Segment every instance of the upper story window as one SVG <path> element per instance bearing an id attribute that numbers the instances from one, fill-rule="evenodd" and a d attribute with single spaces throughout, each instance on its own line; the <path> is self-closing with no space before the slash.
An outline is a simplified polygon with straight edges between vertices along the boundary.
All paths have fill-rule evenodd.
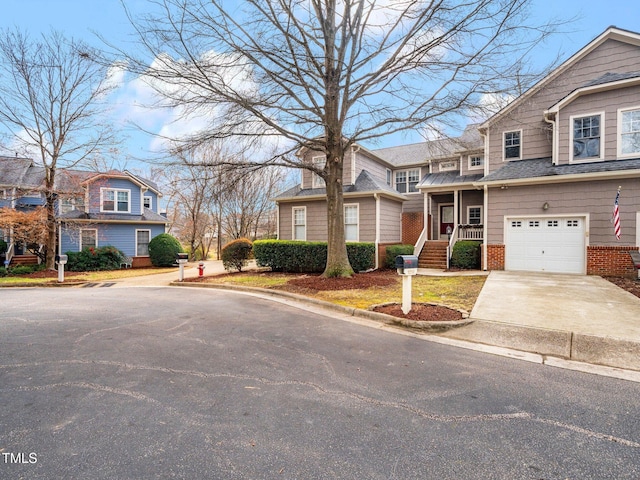
<path id="1" fill-rule="evenodd" d="M 144 208 L 152 210 L 152 197 L 150 196 L 144 196 L 143 199 L 143 204 Z"/>
<path id="2" fill-rule="evenodd" d="M 397 171 L 395 174 L 395 187 L 398 192 L 403 193 L 407 193 L 418 192 L 416 187 L 419 182 L 420 178 L 420 169 L 410 169 L 412 170 Z"/>
<path id="3" fill-rule="evenodd" d="M 440 162 L 439 165 L 439 170 L 440 172 L 447 171 L 454 171 L 458 169 L 456 161 L 447 161 L 445 162 Z"/>
<path id="4" fill-rule="evenodd" d="M 83 201 L 82 197 L 72 198 L 67 198 L 60 199 L 60 213 L 62 214 L 67 213 L 74 210 L 83 210 Z"/>
<path id="5" fill-rule="evenodd" d="M 619 111 L 619 127 L 618 152 L 619 156 L 625 156 L 640 155 L 640 108 L 636 107 L 635 109 L 623 110 Z"/>
<path id="6" fill-rule="evenodd" d="M 469 169 L 480 169 L 484 167 L 484 157 L 480 155 L 476 155 L 474 156 L 470 156 L 469 159 Z"/>
<path id="7" fill-rule="evenodd" d="M 125 190 L 105 188 L 101 188 L 101 212 L 130 213 L 130 190 Z"/>
<path id="8" fill-rule="evenodd" d="M 392 185 L 392 172 L 390 169 L 386 169 L 386 184 L 390 186 Z"/>
<path id="9" fill-rule="evenodd" d="M 576 160 L 600 158 L 601 154 L 601 136 L 602 114 L 577 117 L 572 117 L 571 121 L 572 127 L 573 159 Z"/>
<path id="10" fill-rule="evenodd" d="M 522 130 L 506 132 L 504 134 L 504 159 L 508 160 L 521 159 L 521 144 Z"/>
<path id="11" fill-rule="evenodd" d="M 312 188 L 321 188 L 326 186 L 325 180 L 321 177 L 315 173 L 312 173 Z M 315 168 L 319 169 L 323 169 L 326 163 L 326 156 L 317 156 L 312 158 L 312 163 Z"/>

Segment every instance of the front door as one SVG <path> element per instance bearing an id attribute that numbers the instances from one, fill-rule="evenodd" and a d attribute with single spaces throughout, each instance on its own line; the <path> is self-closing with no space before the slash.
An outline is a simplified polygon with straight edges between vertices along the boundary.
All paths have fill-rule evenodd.
<path id="1" fill-rule="evenodd" d="M 447 228 L 450 228 L 449 232 L 452 232 L 454 227 L 454 205 L 440 205 L 440 238 L 446 239 L 448 236 L 447 232 Z"/>

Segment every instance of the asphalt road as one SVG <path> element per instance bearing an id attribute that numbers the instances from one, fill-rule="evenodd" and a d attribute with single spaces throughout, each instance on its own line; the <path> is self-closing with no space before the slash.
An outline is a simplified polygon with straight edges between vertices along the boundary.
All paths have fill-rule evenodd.
<path id="1" fill-rule="evenodd" d="M 417 479 L 640 479 L 640 384 L 524 362 L 461 349 L 313 313 L 252 296 L 222 291 L 179 288 L 93 288 L 0 289 L 0 479 L 9 479 Z"/>

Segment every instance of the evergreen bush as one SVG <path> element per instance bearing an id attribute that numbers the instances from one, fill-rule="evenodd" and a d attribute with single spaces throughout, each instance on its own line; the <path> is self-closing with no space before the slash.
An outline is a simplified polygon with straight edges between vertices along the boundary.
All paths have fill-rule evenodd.
<path id="1" fill-rule="evenodd" d="M 224 246 L 221 251 L 221 257 L 225 270 L 230 271 L 234 269 L 241 273 L 243 267 L 247 265 L 248 260 L 251 258 L 252 250 L 252 242 L 244 237 L 233 241 Z"/>
<path id="2" fill-rule="evenodd" d="M 179 241 L 176 238 L 169 234 L 163 233 L 150 240 L 148 247 L 150 260 L 155 267 L 172 267 L 176 262 L 176 255 L 183 252 L 183 248 Z"/>
<path id="3" fill-rule="evenodd" d="M 120 268 L 125 256 L 120 250 L 112 246 L 106 246 L 97 248 L 91 247 L 84 249 L 80 252 L 66 252 L 68 259 L 65 270 L 77 272 L 80 271 L 92 271 L 115 270 Z"/>
<path id="4" fill-rule="evenodd" d="M 327 242 L 313 242 L 278 240 L 257 240 L 253 245 L 253 253 L 258 266 L 269 267 L 274 271 L 305 273 L 322 273 L 326 267 L 327 251 Z M 359 242 L 361 243 L 347 243 L 347 253 L 353 270 L 357 272 L 369 270 L 375 267 L 375 247 L 373 243 Z"/>
<path id="5" fill-rule="evenodd" d="M 413 255 L 414 251 L 414 246 L 407 244 L 400 244 L 396 245 L 390 245 L 386 247 L 385 263 L 384 268 L 395 269 L 395 258 L 399 255 Z"/>
<path id="6" fill-rule="evenodd" d="M 480 242 L 466 240 L 456 242 L 452 249 L 451 262 L 451 266 L 463 269 L 480 269 Z"/>

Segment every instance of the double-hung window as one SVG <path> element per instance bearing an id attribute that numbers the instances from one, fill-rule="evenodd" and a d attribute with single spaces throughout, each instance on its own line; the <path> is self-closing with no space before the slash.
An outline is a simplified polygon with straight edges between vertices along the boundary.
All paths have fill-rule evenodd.
<path id="1" fill-rule="evenodd" d="M 122 190 L 118 189 L 102 188 L 101 191 L 101 212 L 130 213 L 130 190 Z"/>
<path id="2" fill-rule="evenodd" d="M 600 158 L 601 154 L 601 136 L 602 116 L 599 114 L 579 117 L 572 117 L 573 154 L 573 159 L 578 160 Z"/>
<path id="3" fill-rule="evenodd" d="M 136 256 L 148 256 L 149 254 L 150 230 L 136 230 Z"/>
<path id="4" fill-rule="evenodd" d="M 150 196 L 144 196 L 143 199 L 143 207 L 147 209 L 152 209 L 152 197 Z"/>
<path id="5" fill-rule="evenodd" d="M 484 164 L 484 160 L 483 156 L 479 155 L 469 156 L 469 169 L 479 169 L 483 168 Z"/>
<path id="6" fill-rule="evenodd" d="M 520 130 L 518 131 L 504 132 L 504 160 L 513 160 L 521 158 L 521 141 L 522 131 Z"/>
<path id="7" fill-rule="evenodd" d="M 344 206 L 344 212 L 345 234 L 345 240 L 349 242 L 358 242 L 359 240 L 358 222 L 359 212 L 359 208 L 358 204 L 348 204 Z"/>
<path id="8" fill-rule="evenodd" d="M 639 107 L 634 109 L 619 111 L 619 148 L 618 146 L 619 156 L 636 156 L 640 155 L 640 111 Z"/>
<path id="9" fill-rule="evenodd" d="M 482 223 L 482 207 L 480 206 L 472 206 L 468 207 L 468 223 L 472 225 L 478 225 Z"/>
<path id="10" fill-rule="evenodd" d="M 292 215 L 293 215 L 293 240 L 306 240 L 306 207 L 294 207 Z"/>
<path id="11" fill-rule="evenodd" d="M 80 241 L 79 250 L 81 251 L 88 248 L 95 248 L 98 246 L 97 239 L 97 229 L 80 229 Z"/>
<path id="12" fill-rule="evenodd" d="M 409 193 L 418 192 L 416 187 L 419 182 L 420 178 L 420 169 L 410 169 L 412 170 L 397 171 L 395 174 L 395 187 L 398 192 L 403 193 Z"/>
<path id="13" fill-rule="evenodd" d="M 312 188 L 322 188 L 326 186 L 325 180 L 320 176 L 314 172 L 312 175 Z M 324 169 L 326 162 L 326 156 L 317 156 L 312 158 L 312 163 L 315 168 L 320 170 Z"/>

